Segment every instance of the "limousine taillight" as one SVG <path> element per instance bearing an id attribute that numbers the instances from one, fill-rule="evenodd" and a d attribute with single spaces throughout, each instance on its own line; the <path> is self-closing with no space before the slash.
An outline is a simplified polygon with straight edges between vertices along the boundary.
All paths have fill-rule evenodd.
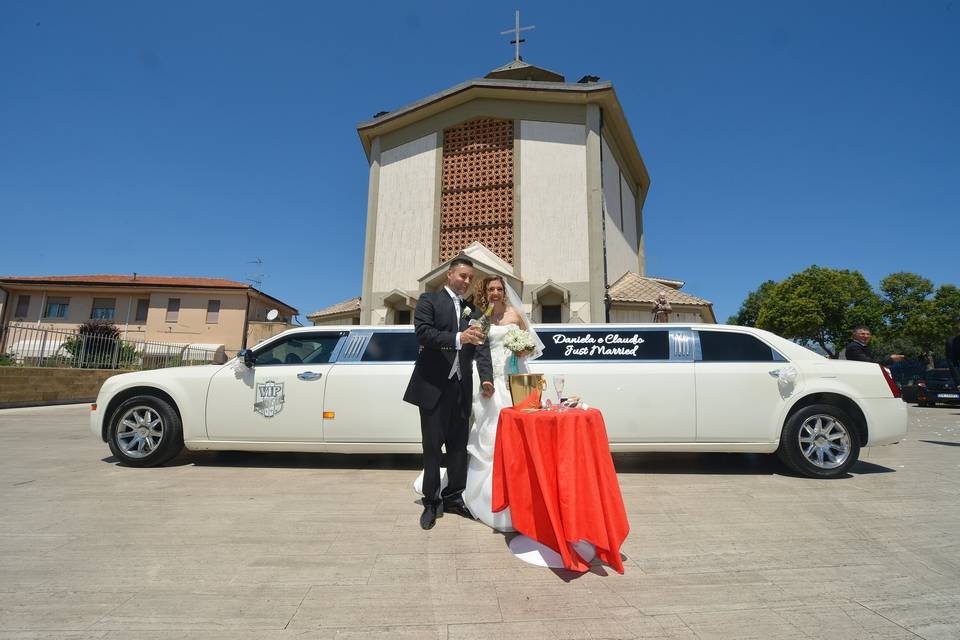
<path id="1" fill-rule="evenodd" d="M 900 388 L 893 379 L 890 370 L 886 367 L 881 364 L 880 367 L 883 373 L 883 375 L 892 393 L 894 398 L 901 398 L 901 392 Z"/>

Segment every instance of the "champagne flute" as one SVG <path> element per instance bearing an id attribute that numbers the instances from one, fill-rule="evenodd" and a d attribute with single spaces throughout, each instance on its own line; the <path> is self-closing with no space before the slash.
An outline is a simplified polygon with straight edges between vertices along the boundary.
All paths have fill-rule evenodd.
<path id="1" fill-rule="evenodd" d="M 565 377 L 561 375 L 557 375 L 553 377 L 553 385 L 555 390 L 557 394 L 558 401 L 557 407 L 559 411 L 563 410 L 561 398 L 561 395 L 564 389 L 565 381 Z"/>

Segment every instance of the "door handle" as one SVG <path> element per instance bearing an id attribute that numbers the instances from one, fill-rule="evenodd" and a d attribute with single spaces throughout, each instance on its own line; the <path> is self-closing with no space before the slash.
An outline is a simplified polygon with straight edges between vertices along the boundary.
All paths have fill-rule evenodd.
<path id="1" fill-rule="evenodd" d="M 769 374 L 773 377 L 779 377 L 781 373 L 781 369 L 777 369 L 769 371 Z"/>
<path id="2" fill-rule="evenodd" d="M 321 378 L 323 374 L 318 372 L 307 371 L 296 374 L 298 379 L 307 381 L 311 380 L 315 380 Z"/>

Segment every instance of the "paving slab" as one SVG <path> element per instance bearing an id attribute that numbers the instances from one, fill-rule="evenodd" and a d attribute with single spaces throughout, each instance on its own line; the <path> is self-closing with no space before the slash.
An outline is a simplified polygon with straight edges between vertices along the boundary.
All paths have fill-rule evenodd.
<path id="1" fill-rule="evenodd" d="M 580 639 L 870 638 L 876 640 L 960 638 L 960 409 L 911 407 L 909 436 L 899 445 L 867 449 L 848 477 L 824 482 L 794 476 L 769 455 L 617 454 L 614 458 L 632 530 L 623 547 L 625 575 L 597 565 L 585 574 L 527 566 L 508 553 L 509 534 L 494 533 L 481 524 L 448 514 L 428 533 L 418 528 L 419 507 L 409 485 L 419 468 L 419 456 L 223 453 L 187 453 L 161 469 L 134 469 L 117 465 L 105 444 L 88 433 L 86 405 L 0 411 L 0 640 L 117 640 L 266 639 L 437 640 L 483 638 Z"/>

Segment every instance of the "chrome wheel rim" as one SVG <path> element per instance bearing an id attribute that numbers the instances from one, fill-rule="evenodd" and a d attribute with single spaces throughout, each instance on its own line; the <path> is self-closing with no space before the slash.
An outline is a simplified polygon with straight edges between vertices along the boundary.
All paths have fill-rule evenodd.
<path id="1" fill-rule="evenodd" d="M 808 462 L 821 469 L 834 469 L 844 464 L 850 455 L 851 445 L 851 437 L 848 428 L 834 417 L 826 414 L 818 414 L 809 417 L 803 422 L 799 430 L 798 440 L 801 451 Z"/>
<path id="2" fill-rule="evenodd" d="M 118 424 L 115 440 L 122 452 L 131 458 L 143 458 L 152 454 L 160 444 L 164 435 L 164 426 L 163 421 L 159 414 L 154 408 L 145 405 L 132 407 L 122 416 Z"/>

